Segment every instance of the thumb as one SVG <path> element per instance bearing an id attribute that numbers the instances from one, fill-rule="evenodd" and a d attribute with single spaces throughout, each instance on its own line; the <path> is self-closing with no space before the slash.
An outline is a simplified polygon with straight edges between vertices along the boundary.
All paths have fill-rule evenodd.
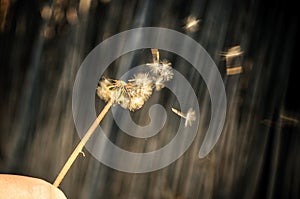
<path id="1" fill-rule="evenodd" d="M 0 174 L 0 199 L 24 199 L 28 198 L 33 199 L 67 199 L 63 192 L 49 183 L 43 180 L 36 178 L 29 177 L 16 175 Z"/>

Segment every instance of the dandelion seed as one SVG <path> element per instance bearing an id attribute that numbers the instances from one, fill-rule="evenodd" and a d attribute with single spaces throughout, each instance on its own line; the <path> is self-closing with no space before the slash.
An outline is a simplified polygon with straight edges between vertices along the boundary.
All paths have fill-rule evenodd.
<path id="1" fill-rule="evenodd" d="M 131 83 L 132 87 L 132 90 L 131 95 L 133 96 L 137 96 L 145 99 L 146 101 L 152 94 L 153 80 L 151 79 L 147 73 L 138 73 L 133 76 L 133 79 L 127 80 Z"/>
<path id="2" fill-rule="evenodd" d="M 152 78 L 155 89 L 156 90 L 158 91 L 165 87 L 165 83 L 166 81 L 170 81 L 173 77 L 174 75 L 171 64 L 170 62 L 166 60 L 160 61 L 159 58 L 159 51 L 156 49 L 151 49 L 151 50 L 153 57 L 153 63 L 149 63 L 145 65 L 149 66 L 152 76 Z"/>
<path id="3" fill-rule="evenodd" d="M 196 120 L 196 115 L 194 110 L 190 108 L 188 111 L 187 115 L 186 116 L 185 126 L 188 126 L 186 125 L 191 126 L 192 124 L 192 122 Z"/>
<path id="4" fill-rule="evenodd" d="M 106 78 L 102 78 L 102 79 L 99 83 L 99 85 L 96 90 L 97 90 L 97 94 L 100 98 L 101 99 L 105 100 L 103 101 L 108 101 L 111 97 L 111 89 L 110 91 L 109 87 L 111 84 L 111 82 Z"/>
<path id="5" fill-rule="evenodd" d="M 128 108 L 130 111 L 134 111 L 139 109 L 144 105 L 145 101 L 143 97 L 132 97 L 128 106 Z"/>
<path id="6" fill-rule="evenodd" d="M 143 98 L 145 101 L 149 99 L 149 98 L 152 94 L 152 84 L 147 86 L 142 87 L 138 87 L 133 90 L 132 92 L 132 96 L 134 97 L 138 96 L 139 98 Z"/>
<path id="7" fill-rule="evenodd" d="M 195 17 L 191 16 L 190 16 L 185 20 L 185 24 L 184 29 L 188 32 L 194 32 L 198 30 L 199 26 L 200 20 Z"/>
<path id="8" fill-rule="evenodd" d="M 153 63 L 149 63 L 145 64 L 148 65 L 151 69 L 154 74 L 158 74 L 159 72 L 159 64 L 160 60 L 159 53 L 158 49 L 151 49 L 151 51 L 153 59 Z"/>
<path id="9" fill-rule="evenodd" d="M 240 45 L 229 48 L 227 52 L 221 52 L 220 55 L 225 57 L 227 59 L 239 56 L 243 54 L 244 52 L 242 51 L 240 46 L 238 46 Z"/>
<path id="10" fill-rule="evenodd" d="M 155 80 L 159 79 L 159 84 L 157 85 L 163 85 L 163 81 L 170 81 L 173 77 L 174 74 L 173 73 L 171 63 L 167 60 L 160 61 L 158 49 L 151 49 L 151 51 L 153 58 L 153 63 L 147 63 L 146 65 L 151 69 L 151 73 L 153 73 L 153 78 L 154 82 L 158 82 Z M 159 89 L 161 86 L 157 87 L 155 87 Z"/>
<path id="11" fill-rule="evenodd" d="M 173 78 L 173 74 L 174 75 L 172 70 L 171 63 L 166 60 L 164 60 L 161 65 L 160 70 L 160 75 L 164 80 L 165 81 L 169 81 Z"/>
<path id="12" fill-rule="evenodd" d="M 241 59 L 240 57 L 243 53 L 240 46 L 236 46 L 229 48 L 227 52 L 223 52 L 219 55 L 222 55 L 226 60 L 226 71 L 227 75 L 232 75 L 239 74 L 243 72 L 243 69 L 241 65 Z"/>
<path id="13" fill-rule="evenodd" d="M 128 83 L 120 80 L 114 80 L 106 78 L 102 78 L 99 83 L 99 85 L 96 90 L 97 95 L 102 99 L 107 102 L 105 106 L 87 131 L 85 135 L 74 150 L 69 158 L 63 167 L 55 180 L 53 184 L 57 188 L 76 159 L 91 136 L 92 136 L 99 124 L 108 112 L 112 105 L 116 103 L 125 109 L 129 109 L 130 111 L 134 111 L 141 108 L 151 95 L 154 85 L 158 89 L 164 86 L 164 81 L 167 81 L 173 78 L 173 73 L 171 65 L 169 62 L 160 64 L 159 59 L 159 53 L 157 49 L 152 50 L 152 54 L 156 54 L 157 66 L 161 66 L 158 69 L 159 74 L 154 74 L 154 76 L 150 76 L 146 73 L 140 73 L 133 76 L 133 79 L 129 80 Z M 190 121 L 194 121 L 192 113 L 188 113 L 186 118 Z M 79 10 L 83 11 L 83 5 Z M 87 1 L 79 1 L 82 2 L 89 2 Z"/>
<path id="14" fill-rule="evenodd" d="M 164 81 L 165 82 L 162 77 L 159 77 L 154 79 L 155 81 L 154 82 L 155 90 L 158 91 L 165 87 Z"/>
<path id="15" fill-rule="evenodd" d="M 291 124 L 295 124 L 294 125 L 299 123 L 299 120 L 296 118 L 286 115 L 280 114 L 280 118 L 281 120 Z"/>
<path id="16" fill-rule="evenodd" d="M 232 75 L 239 74 L 243 72 L 242 66 L 238 66 L 234 67 L 227 67 L 226 70 L 227 75 Z"/>
<path id="17" fill-rule="evenodd" d="M 158 49 L 151 49 L 151 51 L 153 58 L 153 63 L 159 63 L 159 59 L 160 61 L 159 57 L 159 53 Z"/>
<path id="18" fill-rule="evenodd" d="M 149 66 L 150 69 L 152 73 L 156 75 L 159 74 L 160 70 L 160 64 L 158 63 L 148 63 L 145 65 Z"/>
<path id="19" fill-rule="evenodd" d="M 157 77 L 162 77 L 164 81 L 169 81 L 173 78 L 173 74 L 174 75 L 172 70 L 171 63 L 169 61 L 165 60 L 159 63 L 155 63 L 147 64 L 151 70 L 151 71 L 154 75 L 154 77 L 159 78 Z"/>
<path id="20" fill-rule="evenodd" d="M 139 73 L 137 75 L 136 73 L 133 77 L 133 79 L 127 80 L 130 82 L 134 82 L 134 84 L 141 87 L 148 86 L 152 84 L 152 80 L 147 73 Z"/>
<path id="21" fill-rule="evenodd" d="M 172 108 L 172 111 L 176 114 L 185 119 L 185 127 L 190 126 L 192 126 L 192 121 L 193 123 L 196 119 L 196 115 L 195 112 L 191 107 L 188 111 L 187 114 L 185 114 L 181 112 L 174 108 Z"/>
<path id="22" fill-rule="evenodd" d="M 108 88 L 110 91 L 110 98 L 113 102 L 120 103 L 120 98 L 122 98 L 128 95 L 127 89 L 126 86 L 127 85 L 124 81 L 118 80 L 112 80 L 112 82 L 109 86 L 108 84 Z"/>

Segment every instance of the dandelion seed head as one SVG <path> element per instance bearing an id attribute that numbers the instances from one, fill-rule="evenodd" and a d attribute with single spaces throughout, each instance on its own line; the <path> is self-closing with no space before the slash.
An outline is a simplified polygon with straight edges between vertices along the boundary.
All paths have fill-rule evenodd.
<path id="1" fill-rule="evenodd" d="M 114 103 L 118 104 L 125 109 L 129 109 L 130 111 L 134 111 L 141 108 L 144 104 L 150 97 L 152 95 L 153 89 L 160 90 L 165 87 L 165 82 L 171 80 L 174 76 L 172 69 L 171 64 L 168 60 L 159 61 L 159 53 L 157 49 L 152 49 L 152 53 L 155 59 L 156 63 L 147 64 L 151 70 L 150 75 L 147 73 L 138 73 L 133 75 L 133 78 L 125 82 L 121 80 L 115 80 L 106 78 L 102 78 L 97 89 L 97 95 L 102 99 L 106 101 L 110 100 Z"/>

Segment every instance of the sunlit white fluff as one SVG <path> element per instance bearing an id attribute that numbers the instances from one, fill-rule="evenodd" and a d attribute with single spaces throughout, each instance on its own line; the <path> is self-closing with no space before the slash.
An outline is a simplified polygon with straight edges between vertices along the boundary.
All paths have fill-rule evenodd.
<path id="1" fill-rule="evenodd" d="M 170 62 L 166 60 L 162 61 L 163 62 L 159 61 L 159 53 L 157 49 L 153 51 L 154 60 L 158 62 L 156 63 L 147 64 L 150 69 L 149 73 L 138 73 L 133 75 L 132 79 L 130 79 L 126 82 L 119 80 L 115 80 L 106 78 L 102 78 L 97 89 L 97 95 L 105 101 L 111 101 L 118 104 L 122 107 L 131 111 L 134 111 L 141 108 L 144 104 L 149 98 L 152 94 L 154 88 L 158 91 L 165 87 L 165 82 L 170 81 L 173 77 L 173 71 Z"/>
<path id="2" fill-rule="evenodd" d="M 185 127 L 190 126 L 192 126 L 192 123 L 196 120 L 196 116 L 195 112 L 191 107 L 186 114 L 181 112 L 178 110 L 174 108 L 172 108 L 172 111 L 176 114 L 185 119 Z"/>

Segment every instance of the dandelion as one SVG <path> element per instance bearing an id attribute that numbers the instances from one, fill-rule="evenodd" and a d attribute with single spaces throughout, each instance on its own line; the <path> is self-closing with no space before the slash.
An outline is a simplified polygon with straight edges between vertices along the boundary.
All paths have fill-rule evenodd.
<path id="1" fill-rule="evenodd" d="M 173 77 L 173 73 L 171 63 L 167 61 L 161 62 L 159 60 L 159 53 L 157 49 L 152 49 L 151 51 L 155 59 L 152 60 L 158 63 L 151 64 L 150 68 L 153 67 L 150 75 L 147 73 L 137 73 L 127 82 L 120 80 L 111 79 L 106 77 L 102 77 L 96 89 L 97 96 L 103 100 L 107 103 L 101 112 L 88 130 L 84 137 L 81 140 L 63 167 L 53 184 L 56 188 L 59 186 L 62 180 L 76 159 L 79 154 L 81 153 L 84 146 L 96 129 L 113 104 L 119 104 L 122 108 L 127 109 L 134 111 L 140 109 L 150 97 L 152 94 L 153 88 L 159 90 L 164 87 L 164 83 L 171 80 Z"/>
<path id="2" fill-rule="evenodd" d="M 172 108 L 172 111 L 176 114 L 185 119 L 185 127 L 190 126 L 192 126 L 192 121 L 193 123 L 196 119 L 196 115 L 195 112 L 191 107 L 186 114 L 185 114 L 174 108 Z"/>

